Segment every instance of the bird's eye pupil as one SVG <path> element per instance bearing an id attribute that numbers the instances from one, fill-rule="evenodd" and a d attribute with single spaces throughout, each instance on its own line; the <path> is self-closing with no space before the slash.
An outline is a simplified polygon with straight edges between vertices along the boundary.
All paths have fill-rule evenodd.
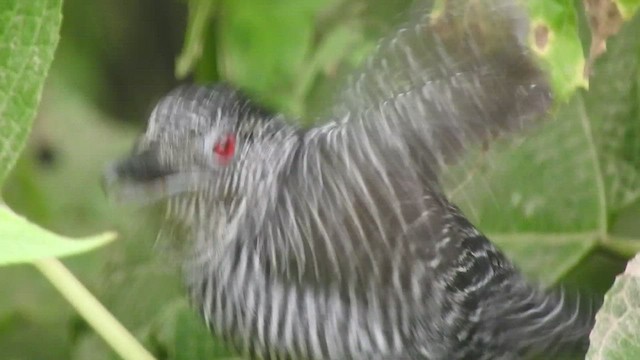
<path id="1" fill-rule="evenodd" d="M 234 154 L 235 148 L 235 137 L 232 135 L 227 135 L 214 146 L 214 152 L 225 160 L 227 160 Z"/>

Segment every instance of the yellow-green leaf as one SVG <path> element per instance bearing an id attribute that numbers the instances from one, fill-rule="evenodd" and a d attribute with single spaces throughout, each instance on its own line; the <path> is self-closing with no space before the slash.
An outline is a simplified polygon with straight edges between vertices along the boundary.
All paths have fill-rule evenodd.
<path id="1" fill-rule="evenodd" d="M 577 14 L 573 2 L 564 0 L 531 0 L 524 2 L 528 8 L 531 19 L 531 33 L 530 38 L 531 46 L 542 60 L 550 74 L 550 79 L 556 98 L 561 101 L 565 101 L 579 88 L 588 86 L 584 71 L 585 60 L 581 43 L 578 32 Z"/>
<path id="2" fill-rule="evenodd" d="M 617 5 L 623 17 L 628 20 L 629 19 L 637 12 L 638 8 L 640 8 L 640 0 L 614 0 L 614 1 Z"/>
<path id="3" fill-rule="evenodd" d="M 68 256 L 88 251 L 106 244 L 115 238 L 115 233 L 106 233 L 81 239 L 72 239 L 55 234 L 32 223 L 15 213 L 5 205 L 0 205 L 0 250 L 0 266 L 5 265 L 29 262 L 44 258 Z"/>

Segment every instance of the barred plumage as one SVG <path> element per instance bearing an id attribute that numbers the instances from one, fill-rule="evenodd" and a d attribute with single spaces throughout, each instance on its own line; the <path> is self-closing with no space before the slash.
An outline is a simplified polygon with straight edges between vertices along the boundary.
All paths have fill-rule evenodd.
<path id="1" fill-rule="evenodd" d="M 586 340 L 591 320 L 563 298 L 527 282 L 514 266 L 445 198 L 437 180 L 442 168 L 455 161 L 466 148 L 483 143 L 502 133 L 522 129 L 546 111 L 552 100 L 545 78 L 526 48 L 527 19 L 512 0 L 477 1 L 450 1 L 439 17 L 428 17 L 427 7 L 420 7 L 416 17 L 383 41 L 359 74 L 345 87 L 323 125 L 308 129 L 297 128 L 280 115 L 268 114 L 229 86 L 182 86 L 161 100 L 150 117 L 149 127 L 137 146 L 138 155 L 110 169 L 108 180 L 115 195 L 146 200 L 169 198 L 169 217 L 180 220 L 189 231 L 191 253 L 184 266 L 191 299 L 214 334 L 234 342 L 245 354 L 268 358 L 351 359 L 515 359 Z M 229 135 L 238 143 L 232 162 L 221 162 L 212 148 Z"/>

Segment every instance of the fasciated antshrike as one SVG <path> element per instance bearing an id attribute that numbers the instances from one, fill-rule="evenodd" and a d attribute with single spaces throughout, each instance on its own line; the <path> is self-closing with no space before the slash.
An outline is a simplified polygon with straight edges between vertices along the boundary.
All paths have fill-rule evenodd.
<path id="1" fill-rule="evenodd" d="M 528 48 L 530 25 L 526 15 L 513 0 L 460 1 L 451 0 L 430 14 L 428 5 L 417 7 L 411 20 L 383 40 L 359 72 L 345 86 L 320 126 L 300 129 L 282 116 L 264 111 L 230 86 L 182 86 L 164 97 L 152 112 L 146 132 L 137 143 L 133 156 L 110 167 L 105 177 L 111 193 L 126 200 L 169 200 L 169 215 L 187 227 L 191 252 L 184 265 L 190 297 L 212 331 L 238 345 L 246 354 L 269 358 L 356 359 L 517 359 L 586 341 L 591 319 L 557 293 L 545 290 L 527 281 L 508 259 L 447 200 L 437 179 L 442 169 L 452 163 L 469 147 L 489 142 L 498 135 L 522 129 L 546 112 L 551 103 L 550 87 Z"/>

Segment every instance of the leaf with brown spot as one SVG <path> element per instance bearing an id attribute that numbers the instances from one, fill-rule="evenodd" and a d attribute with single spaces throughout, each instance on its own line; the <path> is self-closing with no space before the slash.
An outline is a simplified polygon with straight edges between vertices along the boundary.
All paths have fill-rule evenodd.
<path id="1" fill-rule="evenodd" d="M 542 24 L 537 24 L 534 29 L 534 41 L 537 51 L 544 52 L 546 48 L 549 41 L 549 29 L 546 25 Z"/>

